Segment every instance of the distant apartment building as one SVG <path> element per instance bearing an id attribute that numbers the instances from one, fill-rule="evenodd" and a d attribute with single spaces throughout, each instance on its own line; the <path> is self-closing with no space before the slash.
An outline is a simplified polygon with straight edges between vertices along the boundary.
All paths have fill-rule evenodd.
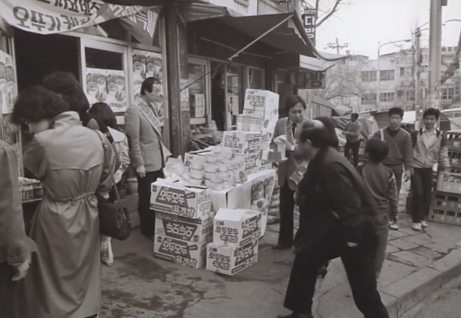
<path id="1" fill-rule="evenodd" d="M 415 97 L 416 77 L 415 66 L 418 62 L 414 50 L 408 49 L 392 53 L 381 55 L 379 59 L 370 59 L 364 56 L 351 56 L 328 70 L 327 75 L 327 89 L 342 87 L 329 100 L 337 106 L 345 106 L 356 112 L 362 112 L 384 111 L 394 106 L 398 106 L 408 110 L 415 110 Z M 461 107 L 461 73 L 459 68 L 453 76 L 446 81 L 440 88 L 441 105 L 443 109 L 457 107 Z M 424 106 L 427 98 L 429 49 L 423 48 L 420 63 L 420 77 L 421 101 Z M 455 55 L 457 47 L 442 47 L 442 74 Z M 332 93 L 323 92 L 327 95 Z"/>

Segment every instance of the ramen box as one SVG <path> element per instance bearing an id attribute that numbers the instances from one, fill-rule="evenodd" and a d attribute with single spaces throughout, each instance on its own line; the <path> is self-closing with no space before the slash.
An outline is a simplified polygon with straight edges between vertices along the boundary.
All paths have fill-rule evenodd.
<path id="1" fill-rule="evenodd" d="M 170 238 L 177 239 L 189 242 L 199 243 L 204 242 L 210 242 L 212 238 L 212 233 L 213 219 L 211 215 L 209 217 L 202 219 L 192 219 L 176 215 L 157 212 L 155 222 L 155 234 L 156 234 Z"/>
<path id="2" fill-rule="evenodd" d="M 199 243 L 193 243 L 161 235 L 155 234 L 154 239 L 154 256 L 180 265 L 195 268 L 200 268 L 205 264 L 206 248 L 207 242 Z"/>
<path id="3" fill-rule="evenodd" d="M 260 153 L 261 149 L 261 144 L 262 134 L 259 132 L 237 131 L 225 131 L 223 134 L 222 144 L 224 147 L 231 148 L 234 154 L 242 155 L 247 154 L 251 154 Z"/>
<path id="4" fill-rule="evenodd" d="M 200 187 L 187 186 L 175 183 L 168 182 L 163 179 L 159 179 L 151 185 L 151 195 L 150 208 L 154 211 L 172 214 L 194 219 L 204 219 L 210 216 L 211 209 L 211 197 L 208 190 L 206 188 Z"/>
<path id="5" fill-rule="evenodd" d="M 279 95 L 270 91 L 265 90 L 251 89 L 247 89 L 245 93 L 244 105 L 243 112 L 244 115 L 250 115 L 251 117 L 258 118 L 263 120 L 263 132 L 273 134 L 278 117 L 279 99 Z"/>
<path id="6" fill-rule="evenodd" d="M 247 244 L 252 241 L 257 240 L 261 235 L 261 212 L 248 209 L 220 209 L 214 218 L 213 242 L 217 244 L 225 244 L 235 246 L 242 246 Z"/>
<path id="7" fill-rule="evenodd" d="M 244 245 L 239 247 L 226 245 L 217 243 L 211 243 L 207 245 L 206 258 L 206 269 L 218 273 L 232 276 L 257 263 L 258 259 L 258 240 L 253 240 Z"/>

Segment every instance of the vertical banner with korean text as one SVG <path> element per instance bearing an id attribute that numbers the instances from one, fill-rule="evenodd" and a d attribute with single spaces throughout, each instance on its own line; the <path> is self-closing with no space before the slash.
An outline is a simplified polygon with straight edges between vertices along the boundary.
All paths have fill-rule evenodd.
<path id="1" fill-rule="evenodd" d="M 315 9 L 309 8 L 305 8 L 302 16 L 303 24 L 305 30 L 308 36 L 308 37 L 312 42 L 315 46 L 316 38 L 316 30 L 317 10 Z"/>

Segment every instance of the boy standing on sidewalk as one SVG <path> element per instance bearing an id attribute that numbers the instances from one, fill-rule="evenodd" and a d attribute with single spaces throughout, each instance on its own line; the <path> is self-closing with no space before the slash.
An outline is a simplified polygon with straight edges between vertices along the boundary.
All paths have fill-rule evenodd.
<path id="1" fill-rule="evenodd" d="M 430 208 L 432 192 L 432 173 L 434 164 L 438 164 L 438 169 L 443 172 L 449 167 L 448 150 L 445 137 L 435 126 L 440 114 L 439 109 L 429 108 L 423 112 L 423 119 L 424 127 L 412 133 L 413 151 L 413 167 L 414 172 L 411 181 L 411 187 L 413 198 L 413 205 L 412 218 L 413 224 L 412 229 L 416 231 L 421 231 L 423 227 L 427 227 L 426 219 Z"/>
<path id="2" fill-rule="evenodd" d="M 385 257 L 388 234 L 388 228 L 390 216 L 396 216 L 398 205 L 396 179 L 392 170 L 381 163 L 387 155 L 389 151 L 389 147 L 382 140 L 376 139 L 371 139 L 367 141 L 365 148 L 365 153 L 368 157 L 367 161 L 363 166 L 359 167 L 363 180 L 371 195 L 375 201 L 378 213 L 377 227 L 376 231 L 378 235 L 378 244 L 376 262 L 376 267 L 377 277 L 379 277 Z"/>
<path id="3" fill-rule="evenodd" d="M 389 108 L 389 126 L 384 129 L 380 129 L 372 138 L 380 139 L 388 145 L 389 149 L 389 153 L 383 161 L 382 163 L 393 171 L 396 179 L 397 187 L 397 199 L 400 193 L 403 171 L 402 165 L 405 167 L 405 179 L 409 180 L 412 174 L 413 160 L 413 156 L 411 138 L 410 134 L 401 127 L 404 112 L 402 108 L 398 107 Z M 389 227 L 394 230 L 398 230 L 397 219 L 397 215 L 391 215 Z"/>

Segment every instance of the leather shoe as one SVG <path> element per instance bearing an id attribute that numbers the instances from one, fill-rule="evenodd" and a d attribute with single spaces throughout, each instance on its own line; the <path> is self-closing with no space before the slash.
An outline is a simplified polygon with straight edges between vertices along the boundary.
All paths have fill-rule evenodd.
<path id="1" fill-rule="evenodd" d="M 292 312 L 294 313 L 292 313 L 288 315 L 280 315 L 276 317 L 278 318 L 314 318 L 312 314 L 303 314 Z"/>

